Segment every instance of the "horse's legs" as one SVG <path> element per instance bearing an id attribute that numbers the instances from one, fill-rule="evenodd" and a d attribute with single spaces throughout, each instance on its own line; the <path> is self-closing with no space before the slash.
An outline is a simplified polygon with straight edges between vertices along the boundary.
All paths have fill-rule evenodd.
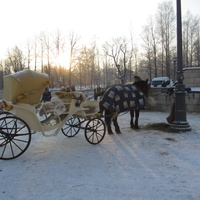
<path id="1" fill-rule="evenodd" d="M 105 121 L 107 129 L 108 134 L 113 134 L 111 127 L 111 120 L 112 116 L 110 112 L 109 111 L 105 109 Z"/>
<path id="2" fill-rule="evenodd" d="M 134 121 L 133 123 L 134 115 L 134 109 L 130 110 L 130 116 L 131 120 L 130 118 L 130 124 L 131 128 L 134 128 Z"/>
<path id="3" fill-rule="evenodd" d="M 117 120 L 117 117 L 114 117 L 113 120 L 113 125 L 114 123 L 116 133 L 119 133 L 117 134 L 121 133 Z"/>
<path id="4" fill-rule="evenodd" d="M 103 112 L 105 109 L 99 102 L 99 113 L 103 114 Z"/>
<path id="5" fill-rule="evenodd" d="M 140 110 L 141 109 L 137 108 L 135 110 L 135 128 L 138 129 L 139 128 L 138 124 L 139 114 Z"/>
<path id="6" fill-rule="evenodd" d="M 111 127 L 111 120 L 112 116 L 111 112 L 106 109 L 100 104 L 99 105 L 99 111 L 100 115 L 103 115 L 104 110 L 105 112 L 105 122 L 108 134 L 113 134 Z"/>

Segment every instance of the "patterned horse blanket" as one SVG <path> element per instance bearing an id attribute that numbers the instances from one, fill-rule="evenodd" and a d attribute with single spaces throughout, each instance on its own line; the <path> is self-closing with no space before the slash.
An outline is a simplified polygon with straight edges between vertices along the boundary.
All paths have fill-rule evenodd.
<path id="1" fill-rule="evenodd" d="M 112 113 L 116 112 L 118 113 L 128 111 L 134 108 L 140 107 L 138 108 L 144 108 L 145 104 L 145 99 L 144 95 L 136 86 L 132 85 L 124 85 L 122 86 L 114 86 L 106 90 L 100 102 L 100 106 L 101 105 Z"/>

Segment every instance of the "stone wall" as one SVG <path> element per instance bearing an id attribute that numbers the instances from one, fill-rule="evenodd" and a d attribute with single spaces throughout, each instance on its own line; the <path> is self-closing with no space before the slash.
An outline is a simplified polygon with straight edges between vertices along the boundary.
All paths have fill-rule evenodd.
<path id="1" fill-rule="evenodd" d="M 184 68 L 184 83 L 186 86 L 187 87 L 200 87 L 200 67 L 186 67 L 188 68 Z"/>
<path id="2" fill-rule="evenodd" d="M 191 87 L 192 89 L 192 91 L 185 96 L 186 107 L 186 111 L 191 112 L 200 112 L 200 67 L 188 67 L 183 69 L 184 73 L 184 85 L 187 87 Z M 173 95 L 170 96 L 163 91 L 166 89 L 162 88 L 151 88 L 149 92 L 149 95 L 153 97 L 157 103 L 154 107 L 150 106 L 148 102 L 147 103 L 146 109 L 154 111 L 167 111 L 167 112 L 171 109 L 171 105 L 173 101 Z"/>
<path id="3" fill-rule="evenodd" d="M 170 96 L 164 92 L 162 88 L 151 88 L 149 92 L 149 96 L 154 98 L 155 102 L 156 102 L 155 106 L 151 106 L 147 99 L 147 103 L 146 108 L 147 110 L 156 111 L 161 111 L 168 112 L 170 111 L 174 96 L 172 95 Z M 191 91 L 190 93 L 186 94 L 185 98 L 186 106 L 186 111 L 191 112 L 200 112 L 200 92 L 196 91 L 195 92 Z"/>

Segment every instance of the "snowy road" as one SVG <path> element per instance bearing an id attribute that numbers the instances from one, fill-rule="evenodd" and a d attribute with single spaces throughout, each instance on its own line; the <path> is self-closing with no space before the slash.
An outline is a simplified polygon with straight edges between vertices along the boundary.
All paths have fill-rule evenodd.
<path id="1" fill-rule="evenodd" d="M 82 132 L 73 138 L 67 138 L 61 132 L 55 137 L 50 137 L 46 138 L 39 133 L 33 135 L 30 147 L 23 155 L 16 159 L 8 161 L 0 161 L 0 176 L 1 180 L 0 195 L 0 200 L 91 200 L 162 200 L 200 200 L 200 122 L 199 124 L 200 114 L 187 114 L 187 119 L 193 131 L 182 133 L 174 133 L 158 130 L 153 130 L 152 124 L 165 123 L 168 113 L 143 111 L 140 116 L 139 124 L 141 128 L 135 131 L 129 128 L 129 114 L 120 116 L 120 124 L 123 134 L 106 135 L 103 141 L 97 145 L 91 145 L 85 139 Z"/>

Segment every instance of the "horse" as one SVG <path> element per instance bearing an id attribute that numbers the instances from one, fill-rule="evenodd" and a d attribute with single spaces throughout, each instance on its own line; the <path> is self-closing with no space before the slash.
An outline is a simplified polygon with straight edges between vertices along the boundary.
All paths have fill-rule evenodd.
<path id="1" fill-rule="evenodd" d="M 94 100 L 98 100 L 96 99 L 100 96 L 102 96 L 102 95 L 105 91 L 105 89 L 101 87 L 98 87 L 94 89 Z"/>
<path id="2" fill-rule="evenodd" d="M 135 128 L 137 129 L 139 128 L 138 124 L 139 114 L 140 110 L 144 108 L 145 106 L 145 97 L 147 97 L 149 88 L 148 79 L 146 81 L 142 80 L 135 81 L 133 84 L 123 85 L 113 86 L 107 89 L 101 99 L 99 103 L 100 110 L 99 113 L 101 114 L 105 113 L 105 121 L 107 129 L 108 134 L 113 134 L 111 127 L 111 119 L 112 119 L 115 129 L 116 133 L 121 133 L 121 131 L 117 121 L 118 114 L 123 112 L 130 111 L 130 118 L 131 116 L 130 124 L 131 128 Z M 134 121 L 134 114 L 135 116 L 135 124 Z"/>

